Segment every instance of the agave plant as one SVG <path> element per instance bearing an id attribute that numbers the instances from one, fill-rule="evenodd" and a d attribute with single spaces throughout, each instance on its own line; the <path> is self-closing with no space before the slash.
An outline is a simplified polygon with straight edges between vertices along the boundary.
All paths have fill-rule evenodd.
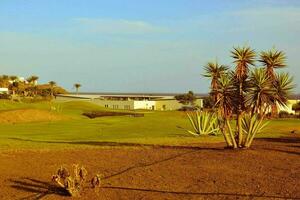
<path id="1" fill-rule="evenodd" d="M 246 116 L 245 114 L 242 120 L 242 130 L 245 135 L 245 138 L 243 142 L 243 146 L 247 148 L 251 146 L 252 142 L 256 135 L 262 131 L 268 123 L 269 122 L 264 122 L 262 118 L 259 119 L 258 115 L 256 114 L 252 115 L 248 114 Z"/>
<path id="2" fill-rule="evenodd" d="M 197 110 L 189 113 L 187 113 L 187 115 L 189 119 L 189 121 L 193 128 L 193 131 L 189 130 L 186 130 L 191 134 L 197 136 L 203 135 L 216 134 L 219 130 L 218 123 L 218 119 L 216 115 L 212 113 Z"/>

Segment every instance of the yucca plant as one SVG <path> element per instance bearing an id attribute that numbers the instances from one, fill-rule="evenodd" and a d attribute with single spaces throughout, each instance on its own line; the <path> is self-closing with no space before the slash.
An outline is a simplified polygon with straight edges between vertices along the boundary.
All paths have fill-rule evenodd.
<path id="1" fill-rule="evenodd" d="M 238 141 L 238 146 L 242 146 L 241 145 L 243 138 L 242 130 L 241 125 L 241 120 L 243 115 L 244 101 L 244 84 L 247 78 L 248 78 L 248 74 L 250 66 L 254 66 L 255 64 L 255 60 L 256 54 L 254 50 L 249 47 L 238 47 L 231 51 L 231 56 L 234 60 L 235 65 L 236 63 L 235 72 L 235 80 L 238 84 L 238 88 L 239 96 L 238 94 L 239 99 L 237 109 L 237 121 Z"/>
<path id="2" fill-rule="evenodd" d="M 211 78 L 211 93 L 210 93 L 212 97 L 214 104 L 218 101 L 219 97 L 219 93 L 217 91 L 219 84 L 218 86 L 218 81 L 222 75 L 224 75 L 228 69 L 228 67 L 224 65 L 219 65 L 217 61 L 215 62 L 208 62 L 206 66 L 204 67 L 205 71 L 206 72 L 202 75 L 205 77 Z"/>
<path id="3" fill-rule="evenodd" d="M 215 114 L 204 111 L 202 111 L 196 110 L 198 111 L 194 111 L 186 114 L 188 115 L 189 121 L 193 128 L 193 130 L 186 130 L 191 134 L 197 136 L 203 135 L 216 134 L 219 130 L 218 123 L 218 119 Z"/>
<path id="4" fill-rule="evenodd" d="M 268 123 L 269 122 L 264 122 L 262 118 L 259 118 L 257 114 L 252 115 L 248 114 L 242 118 L 242 130 L 245 135 L 245 138 L 243 142 L 243 147 L 247 148 L 251 146 L 252 142 L 256 135 L 262 131 Z"/>
<path id="5" fill-rule="evenodd" d="M 215 104 L 216 111 L 218 111 L 219 118 L 223 118 L 219 122 L 219 126 L 228 147 L 235 148 L 251 147 L 250 146 L 255 136 L 265 125 L 263 120 L 267 113 L 270 112 L 271 107 L 273 112 L 277 105 L 285 106 L 289 96 L 294 86 L 292 76 L 291 78 L 287 72 L 275 73 L 274 69 L 285 67 L 285 61 L 286 57 L 284 52 L 273 50 L 261 53 L 259 60 L 256 60 L 256 52 L 249 47 L 244 47 L 240 48 L 235 48 L 231 52 L 231 56 L 234 60 L 235 67 L 235 71 L 228 71 L 227 68 L 218 76 L 206 75 L 206 77 L 210 77 L 214 83 L 210 95 L 218 95 L 217 101 Z M 236 114 L 236 126 L 231 128 L 229 121 L 234 115 L 232 114 Z M 263 64 L 263 68 L 256 68 L 254 69 L 256 61 L 258 61 Z M 203 68 L 206 72 L 210 72 L 208 67 Z M 192 125 L 197 128 L 197 124 Z M 190 117 L 191 122 L 193 118 Z"/>

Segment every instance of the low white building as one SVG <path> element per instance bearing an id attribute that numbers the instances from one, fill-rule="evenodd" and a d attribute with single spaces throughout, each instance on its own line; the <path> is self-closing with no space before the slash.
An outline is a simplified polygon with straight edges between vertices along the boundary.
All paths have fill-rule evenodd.
<path id="1" fill-rule="evenodd" d="M 82 101 L 88 101 L 103 107 L 114 109 L 118 109 L 133 110 L 137 109 L 158 110 L 177 110 L 183 107 L 183 104 L 179 103 L 175 98 L 175 94 L 77 94 L 66 94 L 62 95 L 57 95 L 56 101 L 75 101 L 73 100 Z M 195 102 L 195 106 L 203 107 L 203 100 L 198 97 Z"/>
<path id="2" fill-rule="evenodd" d="M 286 106 L 284 106 L 278 105 L 278 113 L 282 111 L 286 112 L 290 114 L 295 114 L 295 112 L 292 108 L 294 104 L 296 104 L 300 102 L 300 98 L 294 97 L 293 98 L 293 99 L 288 100 L 286 104 Z"/>
<path id="3" fill-rule="evenodd" d="M 0 88 L 0 94 L 8 94 L 9 93 L 9 89 L 7 88 Z"/>

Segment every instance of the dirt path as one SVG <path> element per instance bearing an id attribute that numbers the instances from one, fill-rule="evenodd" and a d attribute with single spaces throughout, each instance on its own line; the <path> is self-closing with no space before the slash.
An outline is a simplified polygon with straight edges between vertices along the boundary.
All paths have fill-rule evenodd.
<path id="1" fill-rule="evenodd" d="M 51 176 L 62 163 L 68 165 L 79 163 L 85 165 L 90 175 L 101 172 L 104 176 L 103 187 L 97 192 L 89 188 L 84 189 L 81 199 L 186 199 L 300 199 L 300 136 L 286 138 L 258 140 L 252 149 L 236 151 L 224 150 L 222 144 L 217 144 L 206 146 L 202 144 L 198 147 L 184 148 L 159 147 L 155 148 L 149 147 L 112 147 L 80 150 L 22 151 L 15 152 L 5 151 L 0 151 L 0 199 L 68 199 L 61 190 L 51 183 Z"/>

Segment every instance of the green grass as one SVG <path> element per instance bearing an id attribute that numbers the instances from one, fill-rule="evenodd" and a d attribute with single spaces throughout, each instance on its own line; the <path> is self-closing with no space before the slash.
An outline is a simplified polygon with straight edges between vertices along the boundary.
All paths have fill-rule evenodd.
<path id="1" fill-rule="evenodd" d="M 50 102 L 28 103 L 19 103 L 0 100 L 0 110 L 12 110 L 30 108 L 49 110 L 51 106 L 61 107 L 57 114 L 70 116 L 70 120 L 50 122 L 38 122 L 10 124 L 0 124 L 0 149 L 44 148 L 57 148 L 89 146 L 99 146 L 99 142 L 119 142 L 132 143 L 155 144 L 178 145 L 194 145 L 201 142 L 223 142 L 223 136 L 196 137 L 177 127 L 190 128 L 188 120 L 184 113 L 175 111 L 155 112 L 144 111 L 145 117 L 118 116 L 89 119 L 81 115 L 83 112 L 99 110 L 105 111 L 106 109 L 90 103 L 86 102 L 48 103 Z M 273 120 L 265 130 L 259 137 L 278 137 L 295 129 L 300 131 L 300 120 L 291 119 L 287 120 Z"/>

